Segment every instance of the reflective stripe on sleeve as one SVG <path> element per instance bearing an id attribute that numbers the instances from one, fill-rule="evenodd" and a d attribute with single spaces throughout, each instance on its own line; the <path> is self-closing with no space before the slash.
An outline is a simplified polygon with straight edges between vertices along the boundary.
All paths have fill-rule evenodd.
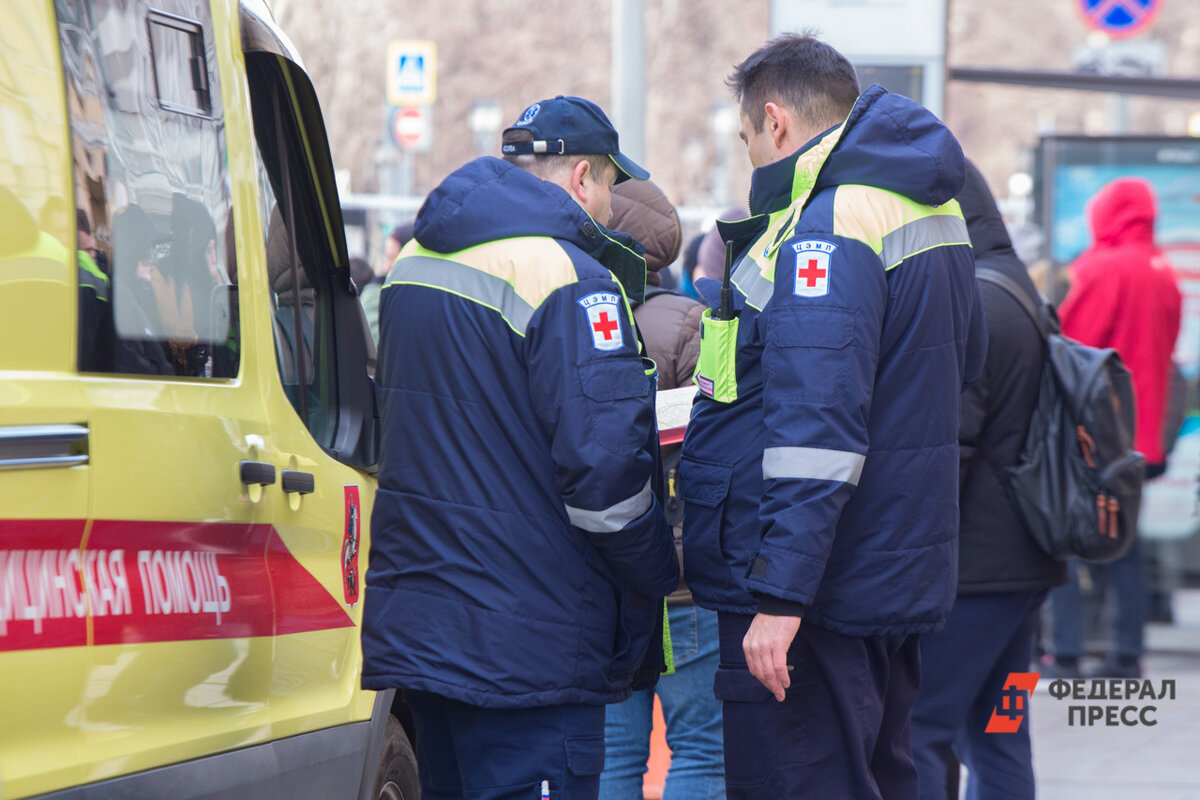
<path id="1" fill-rule="evenodd" d="M 839 481 L 857 485 L 865 460 L 865 455 L 846 451 L 801 447 L 774 447 L 763 450 L 763 480 L 780 479 L 810 479 Z"/>
<path id="2" fill-rule="evenodd" d="M 567 505 L 566 510 L 571 524 L 591 533 L 613 533 L 621 530 L 648 511 L 652 505 L 653 495 L 649 479 L 644 488 L 633 496 L 604 509 L 596 511 L 581 509 Z"/>
<path id="3" fill-rule="evenodd" d="M 419 255 L 399 258 L 389 274 L 386 285 L 401 284 L 419 285 L 443 290 L 496 310 L 515 332 L 524 336 L 535 309 L 517 294 L 513 286 L 503 279 L 464 264 L 449 259 L 433 258 Z"/>
<path id="4" fill-rule="evenodd" d="M 938 214 L 915 220 L 906 224 L 883 237 L 880 257 L 886 269 L 894 268 L 907 258 L 921 252 L 940 246 L 969 244 L 969 237 L 964 219 L 960 216 L 945 214 Z"/>

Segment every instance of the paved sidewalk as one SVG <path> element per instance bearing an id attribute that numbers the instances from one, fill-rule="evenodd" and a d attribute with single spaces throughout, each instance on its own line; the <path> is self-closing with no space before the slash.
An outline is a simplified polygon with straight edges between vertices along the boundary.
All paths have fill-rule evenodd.
<path id="1" fill-rule="evenodd" d="M 1176 680 L 1176 699 L 1119 701 L 1055 699 L 1048 692 L 1049 681 L 1040 681 L 1030 709 L 1039 800 L 1200 800 L 1200 590 L 1182 590 L 1175 593 L 1175 623 L 1171 625 L 1150 624 L 1147 629 L 1147 655 L 1143 663 L 1145 675 L 1157 687 L 1164 678 Z M 1107 727 L 1102 722 L 1093 726 L 1068 725 L 1068 707 L 1072 705 L 1156 706 L 1157 726 Z"/>

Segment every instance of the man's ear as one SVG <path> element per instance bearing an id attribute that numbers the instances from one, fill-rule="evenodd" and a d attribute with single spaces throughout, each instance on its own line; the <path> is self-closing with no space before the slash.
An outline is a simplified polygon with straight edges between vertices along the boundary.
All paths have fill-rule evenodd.
<path id="1" fill-rule="evenodd" d="M 765 113 L 764 124 L 776 149 L 781 150 L 785 149 L 785 143 L 791 132 L 794 122 L 786 109 L 773 102 L 767 102 L 764 108 Z"/>
<path id="2" fill-rule="evenodd" d="M 568 188 L 570 192 L 580 204 L 585 206 L 595 185 L 596 181 L 590 162 L 586 159 L 581 159 L 575 163 L 570 174 Z"/>

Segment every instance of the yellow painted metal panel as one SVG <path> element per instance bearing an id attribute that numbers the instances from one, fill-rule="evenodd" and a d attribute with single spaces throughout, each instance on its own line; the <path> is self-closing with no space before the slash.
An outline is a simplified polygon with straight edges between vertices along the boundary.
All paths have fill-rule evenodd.
<path id="1" fill-rule="evenodd" d="M 78 387 L 69 375 L 75 364 L 75 243 L 70 156 L 56 25 L 50 1 L 0 4 L 0 171 L 0 427 L 86 423 L 86 408 Z M 63 602 L 71 572 L 58 570 L 77 552 L 86 527 L 90 465 L 67 468 L 13 469 L 1 470 L 0 577 L 0 709 L 0 796 L 18 797 L 52 790 L 81 781 L 79 720 L 86 661 L 86 606 Z M 58 595 L 40 579 L 42 574 L 59 577 Z M 39 646 L 48 640 L 72 644 L 49 649 Z"/>
<path id="2" fill-rule="evenodd" d="M 15 798 L 42 793 L 85 781 L 80 739 L 78 731 L 83 716 L 80 702 L 83 669 L 86 657 L 83 647 L 0 653 L 0 705 L 4 710 L 0 723 L 0 797 Z"/>
<path id="3" fill-rule="evenodd" d="M 273 652 L 270 637 L 201 641 L 164 642 L 94 647 L 90 654 L 88 683 L 78 723 L 86 746 L 85 780 L 89 782 L 111 778 L 155 766 L 169 764 L 265 741 L 270 738 L 264 688 Z"/>
<path id="4" fill-rule="evenodd" d="M 0 4 L 0 130 L 4 144 L 0 149 L 0 370 L 70 370 L 75 362 L 75 259 L 74 213 L 68 137 L 57 32 L 50 2 L 24 2 Z"/>

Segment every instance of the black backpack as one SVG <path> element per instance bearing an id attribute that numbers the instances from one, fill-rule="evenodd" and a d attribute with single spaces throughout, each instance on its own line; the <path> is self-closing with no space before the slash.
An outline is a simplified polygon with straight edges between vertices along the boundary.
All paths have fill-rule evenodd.
<path id="1" fill-rule="evenodd" d="M 1048 554 L 1061 558 L 1076 556 L 1091 561 L 1111 561 L 1123 555 L 1134 541 L 1146 459 L 1134 449 L 1135 404 L 1130 373 L 1115 350 L 1090 347 L 1063 336 L 1054 310 L 1045 302 L 1036 303 L 1017 282 L 995 269 L 978 268 L 976 278 L 998 286 L 1015 298 L 1034 322 L 1045 341 L 1045 356 L 1037 404 L 1017 465 L 1001 469 L 1001 481 L 1032 538 Z"/>

